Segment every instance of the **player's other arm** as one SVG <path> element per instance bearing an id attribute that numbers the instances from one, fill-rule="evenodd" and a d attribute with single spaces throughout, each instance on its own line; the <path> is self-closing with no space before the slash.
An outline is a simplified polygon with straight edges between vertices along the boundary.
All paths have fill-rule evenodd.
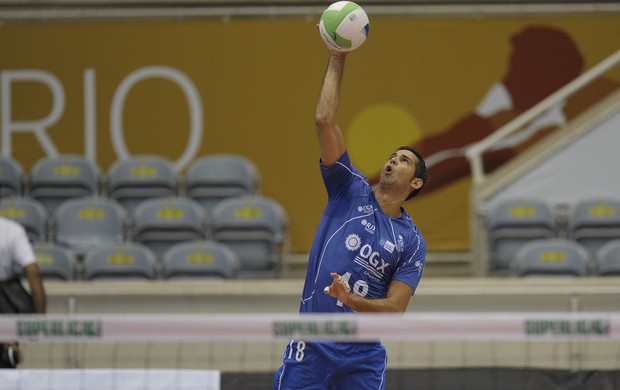
<path id="1" fill-rule="evenodd" d="M 35 260 L 35 256 L 24 229 L 21 226 L 14 236 L 14 253 L 15 261 L 19 264 L 27 264 L 21 269 L 27 278 L 36 313 L 42 314 L 46 312 L 46 296 L 38 266 Z"/>
<path id="2" fill-rule="evenodd" d="M 329 60 L 321 89 L 317 103 L 315 114 L 315 123 L 320 149 L 322 163 L 327 166 L 333 165 L 344 152 L 346 148 L 343 135 L 339 127 L 336 122 L 336 116 L 338 108 L 340 95 L 340 89 L 346 54 L 337 52 L 329 51 Z"/>
<path id="3" fill-rule="evenodd" d="M 31 263 L 23 268 L 24 273 L 27 278 L 36 313 L 42 314 L 46 313 L 46 295 L 38 267 L 36 263 Z"/>
<path id="4" fill-rule="evenodd" d="M 414 291 L 412 287 L 405 283 L 395 280 L 390 283 L 387 294 L 385 298 L 373 299 L 365 298 L 350 292 L 347 283 L 343 281 L 337 273 L 330 273 L 334 280 L 332 284 L 325 290 L 329 295 L 336 298 L 345 305 L 357 312 L 398 312 L 402 313 L 406 311 L 409 302 Z"/>

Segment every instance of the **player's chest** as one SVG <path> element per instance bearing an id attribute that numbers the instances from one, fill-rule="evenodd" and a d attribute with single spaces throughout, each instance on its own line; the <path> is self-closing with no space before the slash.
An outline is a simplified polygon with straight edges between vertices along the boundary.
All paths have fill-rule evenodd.
<path id="1" fill-rule="evenodd" d="M 342 251 L 355 260 L 381 272 L 393 267 L 400 257 L 404 247 L 405 239 L 398 223 L 382 215 L 368 214 L 351 218 L 343 227 L 339 233 L 336 245 L 341 246 Z"/>

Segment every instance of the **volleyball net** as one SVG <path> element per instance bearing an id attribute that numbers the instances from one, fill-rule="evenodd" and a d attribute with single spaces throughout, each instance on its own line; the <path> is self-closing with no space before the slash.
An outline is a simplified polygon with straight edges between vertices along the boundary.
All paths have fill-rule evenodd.
<path id="1" fill-rule="evenodd" d="M 566 381 L 580 381 L 595 389 L 620 388 L 620 314 L 609 312 L 589 313 L 414 313 L 402 315 L 379 314 L 337 315 L 240 314 L 96 315 L 44 315 L 0 316 L 0 340 L 20 342 L 24 360 L 13 376 L 30 371 L 43 373 L 48 381 L 66 372 L 79 375 L 79 384 L 94 380 L 84 376 L 106 373 L 106 378 L 113 377 L 115 383 L 128 383 L 127 370 L 137 373 L 142 388 L 192 389 L 228 388 L 261 389 L 270 388 L 273 373 L 281 363 L 284 349 L 289 340 L 361 342 L 381 340 L 388 350 L 388 389 L 406 389 L 413 380 L 417 389 L 507 389 L 560 388 L 548 384 Z M 207 387 L 204 372 L 218 377 Z M 164 373 L 177 386 L 165 385 Z M 150 385 L 145 388 L 146 372 Z"/>

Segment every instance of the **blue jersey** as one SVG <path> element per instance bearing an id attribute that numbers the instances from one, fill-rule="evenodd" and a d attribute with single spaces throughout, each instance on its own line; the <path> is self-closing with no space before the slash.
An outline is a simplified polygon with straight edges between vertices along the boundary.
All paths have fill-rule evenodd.
<path id="1" fill-rule="evenodd" d="M 425 262 L 426 242 L 411 218 L 404 209 L 401 216 L 397 218 L 388 216 L 383 213 L 367 180 L 350 162 L 349 155 L 345 152 L 335 164 L 329 167 L 321 166 L 321 170 L 328 196 L 328 203 L 321 219 L 309 256 L 309 261 L 300 308 L 300 313 L 319 312 L 348 312 L 352 310 L 322 291 L 333 282 L 330 272 L 337 272 L 350 285 L 353 293 L 366 298 L 385 298 L 391 281 L 397 280 L 407 284 L 415 290 L 421 278 Z"/>

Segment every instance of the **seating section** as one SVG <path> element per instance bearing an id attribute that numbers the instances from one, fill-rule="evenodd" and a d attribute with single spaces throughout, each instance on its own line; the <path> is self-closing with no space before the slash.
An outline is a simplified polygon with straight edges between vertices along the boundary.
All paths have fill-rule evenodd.
<path id="1" fill-rule="evenodd" d="M 288 223 L 285 211 L 276 201 L 258 195 L 261 179 L 258 169 L 251 160 L 239 154 L 214 154 L 195 160 L 182 179 L 175 171 L 173 163 L 166 158 L 152 155 L 140 155 L 114 162 L 103 176 L 97 165 L 78 155 L 68 154 L 55 157 L 45 157 L 36 162 L 27 176 L 18 162 L 6 157 L 0 158 L 0 215 L 17 221 L 24 226 L 37 252 L 41 273 L 46 279 L 69 280 L 89 280 L 118 278 L 167 279 L 209 278 L 264 277 L 277 276 L 288 241 Z"/>
<path id="2" fill-rule="evenodd" d="M 620 276 L 620 240 L 613 240 L 605 244 L 597 251 L 595 256 L 596 266 L 596 275 L 601 276 Z"/>
<path id="3" fill-rule="evenodd" d="M 489 244 L 493 270 L 507 270 L 518 249 L 529 242 L 540 239 L 557 238 L 557 218 L 551 206 L 537 199 L 510 199 L 499 202 L 489 210 L 487 225 Z"/>
<path id="4" fill-rule="evenodd" d="M 123 243 L 115 245 L 106 245 L 88 254 L 84 261 L 84 280 L 138 279 L 152 280 L 158 277 L 157 267 L 157 260 L 155 254 L 145 246 L 137 243 Z"/>
<path id="5" fill-rule="evenodd" d="M 221 278 L 270 278 L 279 276 L 285 265 L 284 259 L 290 240 L 287 214 L 281 205 L 273 199 L 260 195 L 261 176 L 255 164 L 244 156 L 236 154 L 213 154 L 194 160 L 183 177 L 177 174 L 171 160 L 156 155 L 140 155 L 114 162 L 103 177 L 96 164 L 79 155 L 68 154 L 55 157 L 45 157 L 36 162 L 27 175 L 18 161 L 0 155 L 0 216 L 17 221 L 24 227 L 37 252 L 37 258 L 43 278 L 60 280 L 125 278 L 158 279 Z M 557 214 L 555 206 L 538 199 L 508 199 L 494 203 L 488 212 L 486 223 L 491 274 L 526 276 L 550 275 L 565 276 L 620 276 L 620 197 L 611 199 L 584 199 L 568 206 L 568 213 Z"/>
<path id="6" fill-rule="evenodd" d="M 84 197 L 66 200 L 55 212 L 53 218 L 56 242 L 73 250 L 80 256 L 84 256 L 88 252 L 111 243 L 115 244 L 122 243 L 125 239 L 125 231 L 127 223 L 127 213 L 115 200 L 99 197 Z"/>
<path id="7" fill-rule="evenodd" d="M 24 227 L 31 242 L 44 241 L 47 239 L 47 230 L 48 214 L 46 209 L 37 201 L 33 199 L 25 197 L 10 197 L 0 199 L 0 216 L 13 220 L 19 223 Z"/>
<path id="8" fill-rule="evenodd" d="M 275 277 L 281 268 L 283 248 L 288 239 L 288 220 L 285 212 L 279 203 L 272 199 L 257 195 L 226 199 L 216 205 L 212 212 L 211 218 L 212 234 L 213 239 L 229 246 L 239 256 L 240 266 L 239 277 Z"/>
<path id="9" fill-rule="evenodd" d="M 200 278 L 231 279 L 236 278 L 239 267 L 239 260 L 235 253 L 226 245 L 213 241 L 202 240 L 198 241 L 180 243 L 173 246 L 163 254 L 162 265 L 162 275 L 163 279 L 191 279 Z"/>
<path id="10" fill-rule="evenodd" d="M 185 176 L 185 188 L 186 196 L 196 200 L 210 212 L 216 204 L 224 199 L 238 196 L 258 194 L 261 179 L 259 172 L 254 163 L 244 156 L 233 154 L 216 154 L 200 158 L 190 165 Z"/>
<path id="11" fill-rule="evenodd" d="M 523 246 L 517 253 L 511 267 L 513 274 L 520 277 L 541 276 L 560 276 L 577 277 L 586 276 L 591 273 L 590 257 L 587 251 L 583 246 L 576 242 L 564 239 L 548 239 L 533 241 Z"/>
<path id="12" fill-rule="evenodd" d="M 555 245 L 562 239 L 568 243 L 577 244 L 579 249 L 584 250 L 589 260 L 589 274 L 602 276 L 620 274 L 616 269 L 614 254 L 614 242 L 620 242 L 620 198 L 597 198 L 583 199 L 569 206 L 567 212 L 560 215 L 553 208 L 537 199 L 512 199 L 496 203 L 489 211 L 487 222 L 488 239 L 491 262 L 491 274 L 500 275 L 505 273 L 505 265 L 509 263 L 508 274 L 515 273 L 516 256 L 529 242 L 536 241 L 538 245 L 542 245 L 540 240 L 547 240 Z M 554 267 L 548 267 L 551 273 Z"/>
<path id="13" fill-rule="evenodd" d="M 6 156 L 0 155 L 0 199 L 11 196 L 20 196 L 23 194 L 24 176 L 24 172 L 22 166 L 15 160 Z"/>
<path id="14" fill-rule="evenodd" d="M 133 211 L 133 240 L 147 246 L 159 256 L 163 255 L 165 251 L 173 245 L 185 241 L 206 239 L 207 229 L 207 220 L 205 211 L 198 203 L 191 199 L 183 197 L 165 197 L 145 200 Z"/>
<path id="15" fill-rule="evenodd" d="M 569 211 L 568 224 L 568 232 L 569 238 L 585 246 L 591 254 L 595 254 L 606 242 L 620 238 L 620 199 L 605 199 L 593 198 L 583 200 L 574 205 Z"/>
<path id="16" fill-rule="evenodd" d="M 100 172 L 97 165 L 81 156 L 75 155 L 64 155 L 57 157 L 48 157 L 38 160 L 31 169 L 29 181 L 29 196 L 41 202 L 46 209 L 51 213 L 65 200 L 78 197 L 99 195 L 100 186 Z"/>
<path id="17" fill-rule="evenodd" d="M 24 227 L 37 252 L 37 260 L 44 278 L 60 280 L 126 278 L 156 279 L 223 278 L 270 278 L 279 276 L 285 267 L 284 258 L 290 242 L 287 213 L 278 202 L 260 194 L 261 176 L 255 164 L 243 155 L 229 153 L 208 155 L 193 161 L 183 178 L 177 173 L 171 160 L 157 155 L 139 155 L 113 162 L 104 177 L 96 164 L 79 155 L 70 154 L 43 158 L 36 162 L 27 175 L 18 161 L 6 156 L 0 156 L 0 216 L 17 221 Z M 492 204 L 486 220 L 491 275 L 620 276 L 620 198 L 584 199 L 568 206 L 568 213 L 557 213 L 555 206 L 536 198 L 503 200 Z"/>
<path id="18" fill-rule="evenodd" d="M 144 155 L 116 161 L 109 169 L 107 175 L 107 182 L 108 196 L 116 200 L 130 212 L 142 201 L 150 198 L 168 196 L 176 196 L 178 193 L 178 179 L 172 162 L 165 158 L 157 156 L 148 155 Z"/>
<path id="19" fill-rule="evenodd" d="M 74 252 L 64 247 L 48 242 L 37 242 L 33 247 L 40 274 L 44 280 L 50 280 L 71 281 L 77 279 L 77 258 Z"/>

